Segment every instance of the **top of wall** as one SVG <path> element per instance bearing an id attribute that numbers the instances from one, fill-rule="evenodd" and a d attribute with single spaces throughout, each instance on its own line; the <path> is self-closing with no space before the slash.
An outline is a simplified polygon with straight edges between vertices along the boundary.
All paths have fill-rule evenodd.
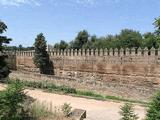
<path id="1" fill-rule="evenodd" d="M 76 50 L 70 49 L 61 50 L 59 49 L 48 49 L 48 52 L 50 56 L 131 56 L 129 55 L 136 56 L 134 55 L 143 56 L 159 56 L 160 54 L 160 49 L 151 48 L 150 50 L 146 48 L 142 49 L 141 48 L 137 49 L 133 48 L 131 49 L 125 48 L 127 49 L 119 49 L 115 48 L 117 49 L 78 49 L 80 50 L 74 49 Z M 30 51 L 21 51 L 11 52 L 7 51 L 6 53 L 12 54 L 16 54 L 18 56 L 34 56 L 34 50 Z"/>

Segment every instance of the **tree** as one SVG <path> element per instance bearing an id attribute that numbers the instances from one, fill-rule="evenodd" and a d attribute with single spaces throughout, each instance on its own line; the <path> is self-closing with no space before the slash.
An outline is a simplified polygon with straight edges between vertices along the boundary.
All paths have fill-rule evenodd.
<path id="1" fill-rule="evenodd" d="M 160 17 L 156 18 L 154 23 L 152 24 L 154 24 L 156 29 L 155 33 L 158 35 L 160 35 Z"/>
<path id="2" fill-rule="evenodd" d="M 147 113 L 147 119 L 145 120 L 160 120 L 160 90 L 153 98 L 151 102 L 149 103 L 149 107 Z"/>
<path id="3" fill-rule="evenodd" d="M 51 74 L 55 73 L 53 71 L 53 66 L 52 62 L 51 62 L 48 54 L 46 50 L 47 48 L 46 41 L 44 36 L 43 33 L 39 33 L 41 34 L 38 34 L 36 39 L 35 40 L 34 46 L 35 50 L 35 54 L 33 59 L 34 63 L 36 66 L 37 67 L 40 69 L 40 73 L 43 74 Z"/>
<path id="4" fill-rule="evenodd" d="M 153 33 L 149 32 L 147 34 L 146 32 L 143 36 L 143 47 L 147 47 L 149 49 L 153 48 L 151 47 L 158 48 L 159 44 L 158 46 L 158 42 L 155 35 Z"/>
<path id="5" fill-rule="evenodd" d="M 18 47 L 19 50 L 23 50 L 23 46 L 20 44 Z"/>
<path id="6" fill-rule="evenodd" d="M 73 49 L 80 49 L 88 42 L 89 38 L 89 33 L 85 30 L 81 31 L 80 31 L 75 39 L 75 42 L 74 40 L 72 47 L 73 45 Z"/>
<path id="7" fill-rule="evenodd" d="M 4 51 L 5 49 L 5 44 L 10 44 L 8 43 L 12 40 L 11 39 L 6 37 L 7 36 L 1 36 L 1 34 L 3 34 L 7 29 L 7 27 L 4 22 L 0 21 L 0 80 L 3 78 L 5 78 L 9 75 L 10 71 L 8 66 L 5 60 L 7 58 L 7 54 L 6 56 Z"/>
<path id="8" fill-rule="evenodd" d="M 160 17 L 156 18 L 154 23 L 156 30 L 155 31 L 156 39 L 158 43 L 159 47 L 160 45 Z"/>
<path id="9" fill-rule="evenodd" d="M 142 42 L 142 35 L 137 31 L 136 31 L 129 29 L 125 29 L 121 30 L 121 33 L 119 35 L 119 39 L 121 42 L 121 47 L 125 48 L 129 47 L 127 48 L 133 48 L 133 47 L 137 48 L 141 46 Z"/>
<path id="10" fill-rule="evenodd" d="M 97 41 L 97 36 L 96 35 L 92 35 L 91 38 L 91 42 L 93 43 Z"/>
<path id="11" fill-rule="evenodd" d="M 58 49 L 62 49 L 63 50 L 68 48 L 68 43 L 63 40 L 61 40 L 60 43 L 56 43 L 54 46 L 54 48 Z"/>
<path id="12" fill-rule="evenodd" d="M 138 120 L 138 116 L 134 113 L 133 106 L 132 104 L 126 103 L 125 105 L 121 107 L 121 111 L 119 112 L 121 116 L 122 116 L 120 120 Z"/>

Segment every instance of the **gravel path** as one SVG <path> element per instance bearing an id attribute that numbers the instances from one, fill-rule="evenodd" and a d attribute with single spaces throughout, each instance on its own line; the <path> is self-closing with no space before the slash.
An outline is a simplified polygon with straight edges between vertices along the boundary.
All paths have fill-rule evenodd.
<path id="1" fill-rule="evenodd" d="M 53 103 L 51 104 L 54 106 L 60 106 L 64 104 L 65 103 L 70 103 L 73 108 L 77 108 L 86 110 L 87 112 L 87 119 L 85 120 L 119 120 L 120 117 L 118 113 L 120 109 L 120 106 L 124 104 L 122 103 L 115 102 L 109 101 L 100 101 L 91 99 L 81 98 L 64 95 L 60 95 L 52 93 L 47 93 L 40 90 L 25 90 L 28 92 L 27 94 L 36 99 L 40 101 L 41 102 L 45 102 L 49 104 Z M 145 108 L 138 105 L 136 105 L 135 108 L 136 113 L 137 113 L 141 120 L 144 118 L 145 112 Z M 0 90 L 3 90 L 3 88 L 1 84 L 0 86 Z"/>

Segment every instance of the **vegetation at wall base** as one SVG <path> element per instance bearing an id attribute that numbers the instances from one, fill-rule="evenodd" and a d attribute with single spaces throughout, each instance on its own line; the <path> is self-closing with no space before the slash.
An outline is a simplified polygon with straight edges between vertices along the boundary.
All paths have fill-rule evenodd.
<path id="1" fill-rule="evenodd" d="M 147 103 L 147 102 L 135 100 L 132 100 L 120 97 L 105 95 L 98 94 L 92 91 L 77 90 L 77 89 L 67 86 L 61 85 L 62 86 L 58 85 L 57 85 L 51 82 L 47 81 L 39 82 L 41 81 L 29 81 L 17 80 L 20 82 L 25 86 L 31 88 L 41 89 L 47 91 L 47 92 L 60 93 L 71 95 L 78 97 L 91 98 L 91 99 L 104 100 L 110 100 L 121 101 L 125 102 L 138 103 L 144 105 L 148 104 Z M 16 80 L 9 80 L 5 83 L 10 84 Z"/>

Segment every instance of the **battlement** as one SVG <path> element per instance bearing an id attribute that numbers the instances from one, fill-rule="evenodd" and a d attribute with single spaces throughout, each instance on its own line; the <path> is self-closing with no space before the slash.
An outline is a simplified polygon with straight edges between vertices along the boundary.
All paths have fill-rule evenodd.
<path id="1" fill-rule="evenodd" d="M 58 49 L 50 49 L 49 48 L 48 53 L 51 57 L 56 56 L 122 56 L 120 57 L 127 56 L 146 56 L 144 57 L 149 56 L 160 56 L 160 49 L 151 48 L 151 49 L 144 48 L 144 49 L 139 48 L 139 49 L 132 48 L 132 49 L 127 48 L 125 49 L 119 49 L 115 48 L 117 49 L 78 49 L 80 50 L 74 49 L 64 49 L 66 50 Z M 24 56 L 33 57 L 34 55 L 34 50 L 30 51 L 16 51 L 16 55 L 19 56 Z"/>

